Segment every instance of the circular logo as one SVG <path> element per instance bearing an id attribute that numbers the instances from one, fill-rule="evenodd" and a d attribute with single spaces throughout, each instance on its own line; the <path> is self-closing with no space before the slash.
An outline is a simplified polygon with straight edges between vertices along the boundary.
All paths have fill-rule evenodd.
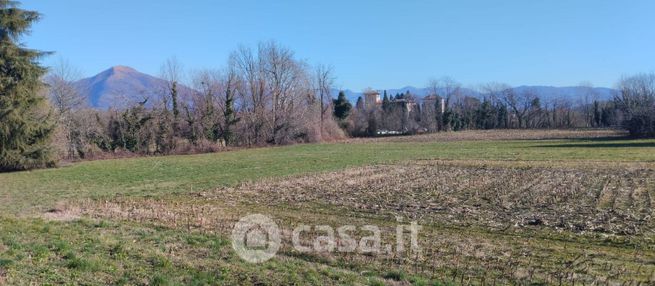
<path id="1" fill-rule="evenodd" d="M 260 263 L 268 260 L 275 256 L 280 247 L 281 241 L 279 229 L 277 225 L 272 219 L 267 216 L 259 214 L 253 214 L 241 218 L 232 231 L 232 244 L 233 248 L 240 257 L 246 261 L 253 263 Z"/>

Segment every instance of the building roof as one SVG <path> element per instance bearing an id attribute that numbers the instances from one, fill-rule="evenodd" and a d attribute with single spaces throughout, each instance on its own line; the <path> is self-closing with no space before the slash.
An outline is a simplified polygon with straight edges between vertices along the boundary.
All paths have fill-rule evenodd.
<path id="1" fill-rule="evenodd" d="M 427 95 L 429 96 L 425 96 L 423 99 L 424 101 L 428 100 L 426 101 L 432 101 L 430 100 L 434 101 L 438 100 L 438 96 L 434 95 Z"/>
<path id="2" fill-rule="evenodd" d="M 393 103 L 415 103 L 417 102 L 413 99 L 394 99 L 390 101 Z"/>

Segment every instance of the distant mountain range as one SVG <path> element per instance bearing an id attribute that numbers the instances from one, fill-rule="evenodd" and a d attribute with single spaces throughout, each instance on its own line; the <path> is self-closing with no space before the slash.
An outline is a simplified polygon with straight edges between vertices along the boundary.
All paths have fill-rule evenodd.
<path id="1" fill-rule="evenodd" d="M 573 103 L 584 99 L 589 92 L 588 88 L 580 86 L 566 87 L 540 86 L 521 86 L 513 88 L 517 93 L 530 91 L 539 96 L 542 102 L 551 102 L 558 99 L 565 99 L 569 100 Z M 389 96 L 394 96 L 400 93 L 409 93 L 420 99 L 430 94 L 430 88 L 419 88 L 411 86 L 407 86 L 399 89 L 390 89 L 386 90 Z M 608 100 L 612 98 L 615 91 L 614 89 L 602 87 L 594 87 L 592 90 L 598 100 Z M 363 92 L 358 92 L 347 89 L 343 91 L 350 102 L 355 103 L 359 97 L 363 95 Z M 475 90 L 468 88 L 461 88 L 461 94 L 478 98 L 484 98 L 483 94 Z M 338 96 L 339 90 L 334 89 L 332 92 L 334 97 Z M 377 90 L 382 94 L 385 90 Z"/>
<path id="2" fill-rule="evenodd" d="M 88 98 L 88 102 L 91 107 L 99 109 L 108 109 L 112 107 L 121 108 L 149 98 L 151 101 L 166 90 L 167 83 L 162 79 L 143 73 L 126 66 L 115 66 L 96 75 L 76 82 L 75 86 Z M 588 90 L 583 87 L 520 86 L 513 88 L 518 92 L 530 90 L 539 96 L 545 102 L 561 98 L 568 99 L 574 103 L 584 98 Z M 397 89 L 388 89 L 387 93 L 391 96 L 400 93 L 409 92 L 420 99 L 429 94 L 428 88 L 418 88 L 410 86 Z M 614 90 L 602 87 L 592 89 L 600 100 L 611 99 Z M 348 99 L 354 104 L 363 93 L 346 89 L 344 91 Z M 463 88 L 461 93 L 480 98 L 484 96 L 473 89 Z M 180 86 L 180 94 L 194 91 L 185 86 Z M 332 92 L 335 99 L 339 91 L 335 89 Z"/>

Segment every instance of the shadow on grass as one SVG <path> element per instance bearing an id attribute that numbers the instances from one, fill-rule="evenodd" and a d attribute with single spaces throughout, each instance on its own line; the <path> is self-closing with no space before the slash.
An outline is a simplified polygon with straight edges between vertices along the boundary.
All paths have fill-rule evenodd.
<path id="1" fill-rule="evenodd" d="M 655 141 L 648 141 L 638 140 L 637 138 L 629 137 L 600 137 L 596 138 L 582 138 L 570 139 L 573 143 L 556 144 L 548 145 L 537 145 L 531 147 L 540 148 L 636 148 L 655 147 Z"/>

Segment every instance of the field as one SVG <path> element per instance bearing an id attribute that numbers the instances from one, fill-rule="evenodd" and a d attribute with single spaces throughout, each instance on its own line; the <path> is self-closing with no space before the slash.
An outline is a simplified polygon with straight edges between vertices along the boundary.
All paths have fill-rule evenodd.
<path id="1" fill-rule="evenodd" d="M 655 140 L 624 139 L 620 133 L 607 130 L 578 131 L 501 131 L 445 133 L 407 137 L 394 137 L 243 150 L 211 154 L 82 162 L 47 170 L 0 174 L 0 283 L 11 285 L 35 284 L 204 285 L 354 284 L 361 285 L 462 285 L 545 284 L 646 285 L 655 283 L 655 210 Z M 375 225 L 381 228 L 383 245 L 394 245 L 398 226 L 414 221 L 421 226 L 418 237 L 419 252 L 406 249 L 379 253 L 301 252 L 292 247 L 291 231 L 299 225 L 360 226 Z M 282 247 L 273 259 L 256 265 L 242 260 L 233 250 L 230 235 L 238 218 L 256 212 L 273 218 L 282 232 Z M 320 233 L 312 230 L 299 239 L 306 245 Z M 353 234 L 364 236 L 359 228 Z"/>

